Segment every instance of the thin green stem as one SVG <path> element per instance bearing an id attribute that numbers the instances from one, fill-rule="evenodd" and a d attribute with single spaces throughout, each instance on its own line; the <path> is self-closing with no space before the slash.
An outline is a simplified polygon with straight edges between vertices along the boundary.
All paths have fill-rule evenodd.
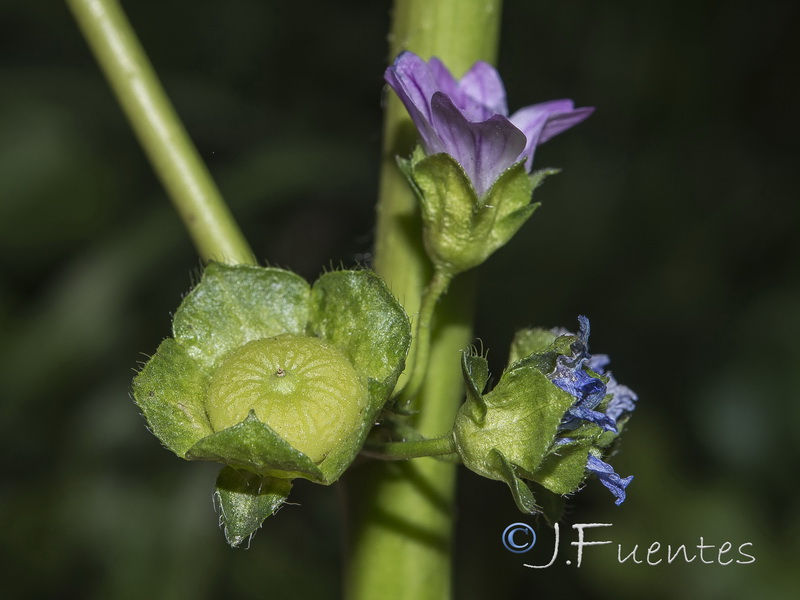
<path id="1" fill-rule="evenodd" d="M 181 217 L 202 259 L 234 263 L 256 264 L 254 256 L 164 91 L 119 3 L 115 0 L 66 0 L 69 6 L 157 174 Z"/>
<path id="2" fill-rule="evenodd" d="M 423 383 L 428 372 L 434 311 L 440 299 L 449 286 L 453 278 L 451 274 L 435 268 L 432 279 L 424 291 L 416 324 L 415 339 L 415 346 L 411 374 L 401 396 L 400 407 L 403 411 L 412 412 L 418 409 L 418 396 Z"/>
<path id="3" fill-rule="evenodd" d="M 451 565 L 456 466 L 432 457 L 406 461 L 369 461 L 347 476 L 350 489 L 348 557 L 345 569 L 345 597 L 349 600 L 444 600 L 452 596 Z M 421 300 L 427 283 L 432 280 L 432 270 L 421 240 L 421 221 L 416 198 L 396 164 L 395 156 L 409 156 L 417 136 L 401 102 L 390 93 L 384 127 L 384 145 L 378 211 L 375 268 L 417 322 L 425 318 Z M 406 48 L 427 59 L 438 55 L 459 78 L 476 60 L 495 60 L 502 0 L 395 0 L 390 45 L 390 60 Z M 415 365 L 420 347 L 428 344 L 426 365 L 429 375 L 423 379 L 409 424 L 427 438 L 436 438 L 450 431 L 464 392 L 458 353 L 470 343 L 475 281 L 470 272 L 453 282 L 447 295 L 432 304 L 429 331 L 415 337 L 411 355 Z M 418 376 L 416 367 L 404 379 Z"/>
<path id="4" fill-rule="evenodd" d="M 386 460 L 404 460 L 414 458 L 448 455 L 455 452 L 455 442 L 451 435 L 446 435 L 437 438 L 402 442 L 387 442 L 366 448 L 366 452 L 369 456 Z"/>

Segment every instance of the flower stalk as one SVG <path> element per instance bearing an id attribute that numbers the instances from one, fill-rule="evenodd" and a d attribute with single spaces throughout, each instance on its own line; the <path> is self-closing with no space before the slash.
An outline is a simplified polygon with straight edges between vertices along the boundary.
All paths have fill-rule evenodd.
<path id="1" fill-rule="evenodd" d="M 167 191 L 204 262 L 211 260 L 233 264 L 256 264 L 255 257 L 162 87 L 122 8 L 116 0 L 66 0 L 71 10 L 159 178 Z"/>
<path id="2" fill-rule="evenodd" d="M 371 457 L 386 460 L 405 460 L 413 458 L 417 458 L 448 455 L 456 453 L 456 447 L 452 435 L 446 435 L 439 438 L 401 442 L 388 442 L 372 446 L 365 446 L 365 453 Z"/>
<path id="3" fill-rule="evenodd" d="M 401 394 L 399 405 L 400 410 L 404 412 L 413 412 L 419 409 L 418 397 L 428 371 L 431 346 L 431 336 L 434 312 L 438 303 L 452 281 L 453 275 L 436 267 L 430 282 L 423 293 L 415 330 L 416 349 L 411 367 L 411 374 L 407 383 Z"/>

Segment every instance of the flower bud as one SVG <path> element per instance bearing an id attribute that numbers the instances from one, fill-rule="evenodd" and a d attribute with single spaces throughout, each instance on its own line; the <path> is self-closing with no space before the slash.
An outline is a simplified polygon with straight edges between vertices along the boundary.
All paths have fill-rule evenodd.
<path id="1" fill-rule="evenodd" d="M 440 269 L 454 275 L 479 265 L 498 249 L 507 243 L 540 205 L 530 203 L 533 190 L 546 175 L 555 171 L 537 174 L 535 179 L 527 175 L 523 162 L 517 163 L 501 174 L 486 193 L 479 197 L 463 168 L 453 157 L 447 154 L 436 154 L 426 157 L 418 150 L 410 160 L 400 160 L 399 164 L 420 199 L 423 224 L 423 238 L 426 250 L 433 263 Z"/>

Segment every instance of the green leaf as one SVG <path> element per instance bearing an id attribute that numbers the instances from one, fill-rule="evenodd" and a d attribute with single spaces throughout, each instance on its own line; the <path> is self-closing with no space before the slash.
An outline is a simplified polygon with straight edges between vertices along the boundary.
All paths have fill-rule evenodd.
<path id="1" fill-rule="evenodd" d="M 224 467 L 217 476 L 215 498 L 220 511 L 220 518 L 227 541 L 233 547 L 239 546 L 245 539 L 249 539 L 262 524 L 265 519 L 275 513 L 286 500 L 292 487 L 291 480 L 268 477 L 262 477 L 247 471 L 240 471 L 230 467 Z"/>
<path id="2" fill-rule="evenodd" d="M 263 475 L 290 479 L 298 476 L 318 482 L 324 482 L 324 477 L 316 465 L 306 456 L 294 448 L 267 425 L 257 418 L 253 410 L 243 422 L 213 434 L 200 440 L 190 448 L 186 454 L 187 458 L 194 460 L 210 460 L 245 469 Z"/>
<path id="3" fill-rule="evenodd" d="M 212 262 L 206 268 L 200 282 L 186 297 L 176 312 L 173 323 L 174 338 L 187 350 L 188 354 L 207 369 L 216 366 L 220 358 L 230 351 L 250 341 L 288 333 L 303 334 L 308 317 L 309 284 L 297 275 L 285 270 L 242 265 L 231 266 Z"/>
<path id="4" fill-rule="evenodd" d="M 589 445 L 585 443 L 579 444 L 567 444 L 560 446 L 550 453 L 540 467 L 533 475 L 533 480 L 549 490 L 557 494 L 565 494 L 575 492 L 586 477 L 586 466 L 588 458 Z"/>
<path id="5" fill-rule="evenodd" d="M 171 339 L 166 339 L 159 347 L 157 351 L 133 381 L 133 396 L 144 415 L 150 429 L 164 445 L 183 459 L 187 450 L 199 440 L 213 433 L 205 412 L 204 400 L 209 378 L 184 349 Z"/>

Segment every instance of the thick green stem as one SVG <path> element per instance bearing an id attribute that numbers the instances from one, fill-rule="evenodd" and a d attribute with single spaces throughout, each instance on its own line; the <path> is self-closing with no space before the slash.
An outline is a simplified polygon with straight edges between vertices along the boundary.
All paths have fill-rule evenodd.
<path id="1" fill-rule="evenodd" d="M 188 230 L 203 261 L 214 259 L 223 262 L 255 264 L 254 256 L 173 108 L 117 0 L 66 0 L 138 138 Z"/>
<path id="2" fill-rule="evenodd" d="M 345 576 L 345 595 L 348 600 L 444 600 L 452 596 L 451 563 L 455 485 L 455 465 L 429 458 L 395 462 L 368 461 L 348 476 L 350 499 L 348 554 Z M 394 157 L 410 155 L 417 135 L 401 103 L 390 93 L 384 131 L 384 150 L 378 214 L 375 267 L 415 320 L 423 319 L 420 299 L 433 273 L 421 241 L 421 225 L 416 198 L 397 166 Z M 427 59 L 438 55 L 459 78 L 477 60 L 495 60 L 502 0 L 396 0 L 390 42 L 390 61 L 405 48 Z M 475 284 L 472 274 L 458 278 L 435 308 L 428 331 L 432 340 L 426 372 L 410 423 L 427 438 L 442 436 L 450 430 L 464 393 L 458 353 L 470 343 Z M 416 364 L 417 346 L 412 348 L 409 364 Z"/>

